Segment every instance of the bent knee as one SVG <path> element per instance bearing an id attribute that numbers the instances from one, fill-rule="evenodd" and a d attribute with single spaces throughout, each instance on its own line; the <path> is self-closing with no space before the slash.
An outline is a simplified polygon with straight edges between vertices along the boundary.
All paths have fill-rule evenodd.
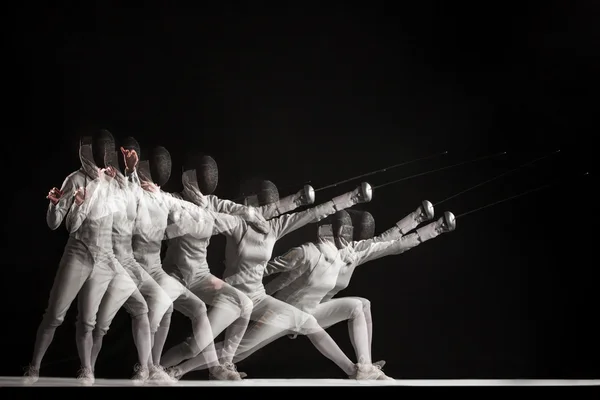
<path id="1" fill-rule="evenodd" d="M 53 313 L 46 312 L 43 317 L 42 320 L 43 325 L 46 326 L 55 328 L 61 326 L 64 321 L 65 316 L 63 315 L 57 315 Z"/>
<path id="2" fill-rule="evenodd" d="M 314 333 L 318 331 L 322 331 L 323 330 L 314 316 L 310 315 L 307 314 L 303 324 L 302 323 L 302 328 L 310 333 Z"/>
<path id="3" fill-rule="evenodd" d="M 355 319 L 364 316 L 364 308 L 363 303 L 359 300 L 357 300 L 353 305 L 350 311 L 350 319 Z"/>
<path id="4" fill-rule="evenodd" d="M 94 328 L 92 333 L 94 337 L 102 337 L 106 335 L 109 329 L 109 326 L 98 326 L 98 323 Z"/>
<path id="5" fill-rule="evenodd" d="M 363 309 L 365 312 L 369 311 L 371 307 L 371 303 L 370 300 L 363 298 L 357 298 L 361 301 Z"/>

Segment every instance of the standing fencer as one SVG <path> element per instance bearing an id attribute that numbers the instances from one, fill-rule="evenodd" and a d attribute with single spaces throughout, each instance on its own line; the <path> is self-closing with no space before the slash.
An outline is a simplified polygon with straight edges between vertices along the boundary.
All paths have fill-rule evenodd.
<path id="1" fill-rule="evenodd" d="M 194 357 L 201 353 L 209 359 L 213 377 L 222 380 L 233 379 L 230 371 L 220 364 L 214 348 L 214 338 L 208 317 L 206 304 L 197 297 L 181 283 L 163 270 L 161 259 L 161 245 L 163 238 L 171 239 L 189 233 L 198 238 L 205 238 L 233 229 L 238 220 L 230 215 L 208 211 L 189 202 L 178 199 L 161 191 L 160 187 L 168 181 L 171 173 L 171 161 L 169 152 L 163 147 L 158 147 L 153 150 L 150 163 L 140 162 L 139 177 L 143 190 L 140 200 L 143 204 L 138 214 L 136 231 L 133 238 L 133 252 L 136 260 L 167 294 L 173 302 L 173 307 L 168 310 L 161 319 L 158 330 L 154 336 L 152 355 L 154 366 L 162 372 L 166 378 L 170 379 L 161 366 L 161 355 L 168 332 L 173 309 L 180 311 L 192 321 L 193 336 L 186 341 Z"/>
<path id="2" fill-rule="evenodd" d="M 370 201 L 372 195 L 370 186 L 364 182 L 360 187 L 353 191 L 337 197 L 328 202 L 301 212 L 283 215 L 268 221 L 270 228 L 268 235 L 258 232 L 240 218 L 238 227 L 227 237 L 224 280 L 247 295 L 254 303 L 251 320 L 258 322 L 247 331 L 234 358 L 234 363 L 243 359 L 239 357 L 256 345 L 256 335 L 269 328 L 270 333 L 265 339 L 283 332 L 294 332 L 306 335 L 320 352 L 335 363 L 349 376 L 359 379 L 366 379 L 370 372 L 358 368 L 343 352 L 335 342 L 319 325 L 314 317 L 288 304 L 266 295 L 262 281 L 264 269 L 271 256 L 276 241 L 287 234 L 308 224 L 317 222 L 339 210 L 350 207 L 358 203 Z M 276 202 L 279 198 L 276 186 L 267 181 L 263 183 L 255 198 L 260 205 Z M 199 356 L 172 368 L 169 373 L 179 377 L 192 370 L 206 367 L 206 361 Z"/>
<path id="3" fill-rule="evenodd" d="M 206 258 L 210 238 L 196 238 L 191 233 L 169 240 L 166 254 L 162 267 L 173 276 L 177 276 L 189 289 L 203 301 L 212 306 L 208 313 L 215 338 L 228 327 L 220 356 L 221 364 L 230 370 L 232 374 L 241 379 L 232 361 L 241 340 L 247 328 L 252 310 L 252 302 L 244 293 L 211 274 Z M 311 204 L 315 197 L 306 188 L 293 195 L 280 199 L 275 202 L 251 209 L 232 201 L 220 199 L 212 194 L 216 188 L 218 181 L 218 169 L 215 160 L 208 156 L 197 156 L 189 167 L 196 167 L 183 172 L 182 180 L 184 189 L 181 194 L 174 194 L 208 210 L 240 216 L 257 231 L 267 234 L 269 228 L 265 220 L 293 210 L 299 206 Z M 168 350 L 162 357 L 164 367 L 174 366 L 193 356 L 185 342 Z"/>
<path id="4" fill-rule="evenodd" d="M 154 367 L 151 361 L 152 333 L 157 331 L 160 320 L 172 303 L 165 291 L 152 279 L 134 259 L 132 245 L 133 228 L 140 204 L 138 200 L 141 189 L 135 171 L 139 157 L 135 149 L 130 150 L 121 147 L 127 177 L 120 173 L 118 165 L 118 153 L 114 152 L 107 163 L 116 170 L 115 180 L 117 184 L 112 197 L 114 206 L 112 232 L 113 251 L 122 268 L 120 272 L 111 282 L 98 310 L 96 325 L 93 335 L 92 367 L 95 371 L 96 361 L 102 346 L 103 339 L 119 309 L 123 306 L 131 316 L 133 337 L 137 349 L 139 364 L 135 366 L 132 380 L 136 383 L 142 383 L 148 379 L 165 380 L 164 373 Z"/>
<path id="5" fill-rule="evenodd" d="M 39 370 L 42 359 L 52 341 L 57 327 L 61 325 L 67 312 L 75 298 L 78 297 L 77 334 L 76 338 L 81 367 L 78 377 L 82 383 L 93 383 L 94 379 L 91 367 L 92 331 L 95 325 L 96 315 L 100 301 L 114 275 L 113 263 L 106 250 L 109 249 L 111 216 L 107 209 L 106 193 L 111 179 L 111 171 L 98 168 L 104 164 L 105 149 L 114 148 L 114 141 L 109 131 L 102 130 L 90 137 L 83 138 L 79 150 L 81 168 L 68 176 L 63 183 L 61 189 L 53 188 L 47 196 L 50 202 L 47 214 L 47 224 L 52 230 L 56 230 L 64 220 L 69 232 L 69 238 L 59 265 L 51 291 L 47 309 L 37 332 L 32 360 L 25 373 L 25 382 L 34 384 L 39 378 Z M 91 218 L 81 219 L 80 207 L 90 212 Z"/>

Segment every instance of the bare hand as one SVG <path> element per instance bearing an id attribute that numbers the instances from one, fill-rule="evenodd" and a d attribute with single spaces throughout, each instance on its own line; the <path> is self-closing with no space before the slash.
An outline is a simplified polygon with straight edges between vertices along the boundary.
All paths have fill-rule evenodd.
<path id="1" fill-rule="evenodd" d="M 138 153 L 134 150 L 127 150 L 122 147 L 120 149 L 124 157 L 124 161 L 126 168 L 130 171 L 134 170 L 137 165 L 139 161 Z"/>
<path id="2" fill-rule="evenodd" d="M 47 196 L 45 197 L 48 199 L 55 205 L 58 203 L 63 194 L 63 192 L 59 189 L 55 187 L 53 187 L 49 192 Z"/>
<path id="3" fill-rule="evenodd" d="M 157 193 L 160 191 L 160 186 L 157 185 L 151 182 L 144 181 L 142 182 L 141 183 L 141 187 L 148 192 Z"/>
<path id="4" fill-rule="evenodd" d="M 74 200 L 77 206 L 80 206 L 85 200 L 85 189 L 83 188 L 78 188 L 74 193 Z"/>

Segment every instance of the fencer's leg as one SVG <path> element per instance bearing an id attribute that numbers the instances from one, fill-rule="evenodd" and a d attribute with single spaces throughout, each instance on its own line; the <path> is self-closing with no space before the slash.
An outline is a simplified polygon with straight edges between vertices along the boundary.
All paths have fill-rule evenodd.
<path id="1" fill-rule="evenodd" d="M 148 317 L 150 328 L 150 343 L 151 351 L 148 363 L 148 367 L 152 367 L 156 363 L 160 366 L 162 349 L 168 334 L 173 307 L 172 300 L 164 289 L 145 271 L 139 267 L 140 269 L 135 271 L 140 280 L 139 291 L 143 296 L 149 309 Z M 158 334 L 158 340 L 154 337 Z"/>
<path id="2" fill-rule="evenodd" d="M 275 313 L 275 326 L 279 325 L 282 331 L 288 332 L 291 331 L 300 334 L 306 335 L 319 352 L 339 366 L 347 375 L 353 375 L 356 371 L 356 366 L 344 353 L 335 342 L 318 323 L 315 317 L 302 311 L 291 305 L 269 296 L 265 296 L 260 302 L 262 307 L 265 307 Z M 234 361 L 238 358 L 234 356 Z"/>
<path id="3" fill-rule="evenodd" d="M 368 328 L 367 322 L 365 316 L 363 302 L 357 298 L 344 297 L 346 298 L 336 298 L 318 305 L 313 314 L 320 326 L 325 329 L 342 321 L 348 321 L 349 335 L 357 357 L 358 362 L 362 364 L 371 364 L 370 348 Z"/>
<path id="4" fill-rule="evenodd" d="M 247 328 L 252 310 L 252 301 L 240 291 L 214 276 L 210 275 L 190 284 L 190 290 L 203 301 L 212 306 L 208 313 L 208 317 L 215 337 L 225 330 L 225 338 L 223 344 L 217 351 L 221 365 L 229 369 L 232 373 L 237 374 L 235 367 L 232 363 L 233 357 Z M 187 341 L 173 347 L 163 355 L 163 366 L 174 366 L 193 356 L 190 351 L 190 347 Z M 178 369 L 172 368 L 169 372 L 172 377 L 177 378 L 182 375 Z M 202 353 L 197 357 L 202 358 Z"/>
<path id="5" fill-rule="evenodd" d="M 247 330 L 238 347 L 235 355 L 232 361 L 234 363 L 240 362 L 268 344 L 277 339 L 284 336 L 290 332 L 287 328 L 295 325 L 295 317 L 289 313 L 279 313 L 270 307 L 270 303 L 265 298 L 255 303 L 250 319 L 256 322 Z M 203 357 L 198 356 L 184 362 L 176 367 L 181 375 L 194 370 L 206 369 L 208 366 L 206 361 Z M 221 342 L 215 345 L 218 351 L 222 350 L 224 344 Z"/>
<path id="6" fill-rule="evenodd" d="M 170 323 L 173 311 L 173 306 L 170 306 L 163 316 L 156 331 L 153 336 L 152 347 L 152 364 L 156 366 L 162 365 L 161 362 L 161 356 L 168 334 L 170 326 Z"/>
<path id="7" fill-rule="evenodd" d="M 132 320 L 132 332 L 134 341 L 138 354 L 138 363 L 134 368 L 134 374 L 131 379 L 136 383 L 142 383 L 149 378 L 149 370 L 148 365 L 150 361 L 152 348 L 151 341 L 151 334 L 148 313 L 148 307 L 145 300 L 137 288 L 128 298 L 124 305 L 124 307 L 130 315 Z"/>
<path id="8" fill-rule="evenodd" d="M 25 383 L 33 383 L 37 381 L 39 377 L 39 371 L 42 360 L 47 350 L 53 339 L 57 327 L 61 325 L 67 312 L 92 270 L 93 262 L 87 250 L 77 248 L 71 245 L 71 248 L 67 247 L 61 259 L 57 273 L 51 290 L 47 308 L 37 331 L 32 360 L 25 374 Z"/>
<path id="9" fill-rule="evenodd" d="M 78 378 L 83 384 L 91 384 L 95 381 L 91 363 L 93 340 L 92 332 L 95 327 L 97 313 L 102 299 L 114 275 L 108 266 L 104 265 L 96 265 L 90 276 L 83 286 L 78 297 L 78 310 L 76 326 L 76 340 L 81 366 Z"/>
<path id="10" fill-rule="evenodd" d="M 217 368 L 221 370 L 216 350 L 214 344 L 214 337 L 208 316 L 206 304 L 203 302 L 190 291 L 185 288 L 185 293 L 173 302 L 175 309 L 179 311 L 189 318 L 192 323 L 192 340 L 185 341 L 190 347 L 190 354 L 195 357 L 202 353 L 208 363 L 211 373 L 214 373 L 213 369 Z"/>

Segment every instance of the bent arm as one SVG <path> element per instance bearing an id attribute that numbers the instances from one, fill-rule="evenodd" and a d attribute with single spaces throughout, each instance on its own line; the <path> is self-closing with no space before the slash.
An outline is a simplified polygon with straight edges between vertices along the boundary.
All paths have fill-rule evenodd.
<path id="1" fill-rule="evenodd" d="M 268 263 L 265 271 L 265 275 L 270 275 L 276 273 L 282 273 L 267 284 L 265 286 L 266 295 L 272 295 L 286 287 L 297 279 L 310 269 L 311 265 L 310 257 L 307 257 L 304 245 L 290 250 L 285 254 L 275 258 Z"/>
<path id="2" fill-rule="evenodd" d="M 62 223 L 73 202 L 73 196 L 76 186 L 73 173 L 65 179 L 60 189 L 63 194 L 56 205 L 50 201 L 47 212 L 46 219 L 48 227 L 52 230 L 56 230 Z"/>
<path id="3" fill-rule="evenodd" d="M 72 205 L 67 215 L 65 222 L 66 227 L 69 232 L 72 233 L 78 230 L 85 220 L 93 213 L 95 218 L 101 218 L 107 215 L 111 212 L 111 208 L 107 202 L 112 200 L 108 198 L 104 185 L 101 185 L 98 179 L 96 179 L 89 184 L 85 189 L 85 198 L 82 204 L 79 205 L 72 199 Z"/>

